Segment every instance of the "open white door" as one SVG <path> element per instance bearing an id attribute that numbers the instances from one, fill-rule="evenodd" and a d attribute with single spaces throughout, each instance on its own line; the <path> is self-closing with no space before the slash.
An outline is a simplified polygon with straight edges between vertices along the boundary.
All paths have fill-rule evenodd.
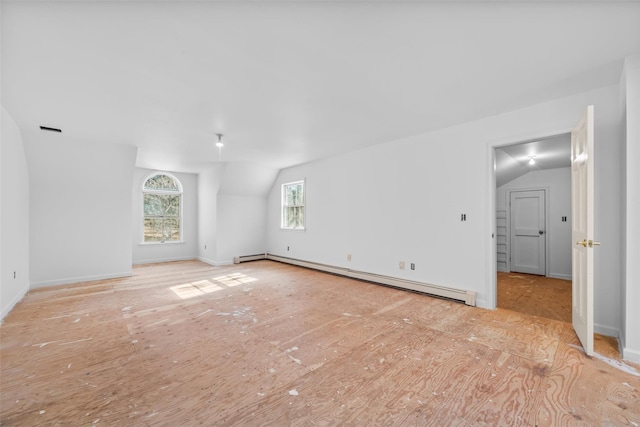
<path id="1" fill-rule="evenodd" d="M 594 355 L 594 301 L 593 246 L 600 244 L 593 241 L 594 225 L 594 107 L 589 105 L 585 114 L 573 130 L 571 136 L 572 221 L 573 225 L 572 236 L 574 244 L 572 254 L 572 320 L 573 326 L 582 344 L 586 354 Z"/>

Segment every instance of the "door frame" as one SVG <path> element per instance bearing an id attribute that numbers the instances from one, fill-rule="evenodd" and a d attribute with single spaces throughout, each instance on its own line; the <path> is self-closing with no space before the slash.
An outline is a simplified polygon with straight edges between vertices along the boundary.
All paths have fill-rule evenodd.
<path id="1" fill-rule="evenodd" d="M 506 200 L 510 200 L 511 196 L 511 193 L 516 192 L 543 190 L 545 195 L 544 197 L 545 205 L 545 220 L 544 224 L 545 230 L 545 277 L 548 277 L 549 272 L 550 254 L 550 239 L 548 238 L 549 222 L 549 213 L 550 191 L 551 190 L 549 186 L 542 186 L 538 187 L 528 187 L 516 189 L 506 189 Z M 511 206 L 507 210 L 507 226 L 508 238 L 511 239 Z M 511 254 L 512 246 L 509 241 L 508 250 L 509 259 L 507 265 L 509 271 L 511 271 Z"/>
<path id="2" fill-rule="evenodd" d="M 494 310 L 497 306 L 497 257 L 496 253 L 497 247 L 495 235 L 496 225 L 496 193 L 497 193 L 495 172 L 496 166 L 496 149 L 508 146 L 572 133 L 573 126 L 568 128 L 555 129 L 506 138 L 497 140 L 487 141 L 486 146 L 486 169 L 487 173 L 486 178 L 485 192 L 486 208 L 485 212 L 486 218 L 486 241 L 485 249 L 486 269 L 485 286 L 486 300 L 483 306 L 488 309 Z"/>

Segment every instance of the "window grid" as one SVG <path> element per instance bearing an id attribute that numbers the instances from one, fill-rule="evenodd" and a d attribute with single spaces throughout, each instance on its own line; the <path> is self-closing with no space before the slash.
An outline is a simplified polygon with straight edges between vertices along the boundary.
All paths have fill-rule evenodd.
<path id="1" fill-rule="evenodd" d="M 305 185 L 304 181 L 298 181 L 294 182 L 288 183 L 282 185 L 282 201 L 281 224 L 281 229 L 304 230 L 305 228 L 305 193 L 304 189 Z"/>
<path id="2" fill-rule="evenodd" d="M 156 173 L 145 180 L 143 187 L 143 243 L 154 243 L 177 242 L 182 241 L 182 222 L 181 218 L 182 208 L 182 189 L 179 181 L 174 177 L 165 173 Z"/>

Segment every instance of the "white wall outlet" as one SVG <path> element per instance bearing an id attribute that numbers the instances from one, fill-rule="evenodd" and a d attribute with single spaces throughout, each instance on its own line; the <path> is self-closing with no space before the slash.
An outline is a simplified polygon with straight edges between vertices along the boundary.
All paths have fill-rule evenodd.
<path id="1" fill-rule="evenodd" d="M 347 261 L 351 261 L 352 260 L 352 256 L 351 254 L 347 254 Z"/>
<path id="2" fill-rule="evenodd" d="M 399 264 L 399 268 L 402 270 L 406 269 L 405 268 L 405 263 L 404 261 L 400 261 Z"/>

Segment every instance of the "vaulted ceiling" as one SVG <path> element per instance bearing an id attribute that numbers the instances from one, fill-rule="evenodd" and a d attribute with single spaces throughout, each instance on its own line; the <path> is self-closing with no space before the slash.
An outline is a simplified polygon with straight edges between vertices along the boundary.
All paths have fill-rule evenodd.
<path id="1" fill-rule="evenodd" d="M 3 1 L 1 5 L 2 103 L 23 130 L 37 129 L 41 125 L 61 128 L 66 136 L 138 146 L 138 166 L 196 172 L 216 162 L 256 162 L 271 168 L 281 168 L 465 122 L 593 88 L 618 83 L 624 57 L 640 50 L 640 2 L 375 2 L 353 1 L 319 2 L 245 2 Z M 216 132 L 224 134 L 225 145 L 220 156 L 214 145 Z"/>

